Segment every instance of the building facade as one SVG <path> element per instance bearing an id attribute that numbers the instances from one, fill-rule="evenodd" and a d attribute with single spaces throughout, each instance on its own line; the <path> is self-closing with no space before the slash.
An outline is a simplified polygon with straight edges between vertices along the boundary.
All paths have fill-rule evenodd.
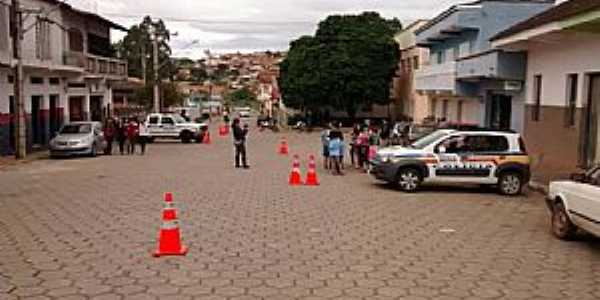
<path id="1" fill-rule="evenodd" d="M 412 119 L 415 123 L 420 123 L 429 116 L 429 100 L 426 93 L 416 91 L 414 79 L 415 72 L 419 70 L 421 66 L 429 64 L 429 50 L 426 48 L 417 47 L 415 31 L 428 22 L 426 20 L 419 20 L 409 25 L 395 37 L 400 49 L 400 61 L 394 81 L 393 89 L 395 115 L 396 119 Z"/>
<path id="2" fill-rule="evenodd" d="M 423 67 L 415 73 L 415 83 L 417 90 L 425 92 L 430 96 L 430 115 L 450 122 L 471 124 L 498 129 L 510 129 L 521 131 L 523 126 L 524 97 L 523 84 L 525 79 L 526 57 L 524 53 L 514 52 L 505 52 L 499 49 L 493 49 L 489 40 L 492 36 L 509 27 L 551 7 L 555 1 L 540 1 L 483 0 L 470 3 L 453 6 L 416 30 L 417 45 L 430 49 L 430 64 Z"/>
<path id="3" fill-rule="evenodd" d="M 97 15 L 82 11 L 56 0 L 27 0 L 21 2 L 22 7 L 39 10 L 40 14 L 36 17 L 25 18 L 23 28 L 28 28 L 22 41 L 24 74 L 23 98 L 26 117 L 27 150 L 44 149 L 52 136 L 64 122 L 86 120 L 101 120 L 112 113 L 112 83 L 127 79 L 127 62 L 112 58 L 110 43 L 110 29 L 127 30 L 122 27 Z M 10 13 L 10 5 L 0 5 L 0 155 L 9 155 L 14 153 L 14 140 L 13 123 L 16 109 L 13 96 L 14 68 L 16 61 L 13 56 L 11 26 L 14 21 Z"/>
<path id="4" fill-rule="evenodd" d="M 493 38 L 493 45 L 509 51 L 527 51 L 528 59 L 526 89 L 525 127 L 524 134 L 528 149 L 535 159 L 534 169 L 543 174 L 546 179 L 567 174 L 579 167 L 585 167 L 600 163 L 600 58 L 600 2 L 589 0 L 570 0 L 559 5 L 509 29 Z"/>

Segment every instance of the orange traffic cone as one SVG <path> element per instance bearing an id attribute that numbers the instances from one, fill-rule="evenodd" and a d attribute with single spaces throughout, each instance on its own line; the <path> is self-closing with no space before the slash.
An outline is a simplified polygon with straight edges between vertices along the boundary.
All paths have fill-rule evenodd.
<path id="1" fill-rule="evenodd" d="M 307 175 L 305 185 L 312 186 L 318 186 L 319 182 L 317 176 L 315 159 L 314 155 L 310 155 L 309 157 L 309 161 Z"/>
<path id="2" fill-rule="evenodd" d="M 153 254 L 154 257 L 169 256 L 181 256 L 187 254 L 187 248 L 181 245 L 181 236 L 179 228 L 179 223 L 177 219 L 177 215 L 176 210 L 173 205 L 173 197 L 171 193 L 165 193 L 165 206 L 163 210 L 163 216 L 162 214 L 163 222 L 159 235 L 159 240 L 158 249 Z"/>
<path id="3" fill-rule="evenodd" d="M 300 164 L 298 155 L 295 155 L 294 158 L 292 170 L 290 174 L 289 181 L 289 185 L 293 186 L 296 185 L 302 185 L 302 182 L 300 170 Z"/>
<path id="4" fill-rule="evenodd" d="M 204 133 L 203 142 L 205 144 L 211 144 L 210 132 L 208 130 Z"/>
<path id="5" fill-rule="evenodd" d="M 279 150 L 279 154 L 283 155 L 287 155 L 289 152 L 289 150 L 287 142 L 285 138 L 282 138 Z"/>

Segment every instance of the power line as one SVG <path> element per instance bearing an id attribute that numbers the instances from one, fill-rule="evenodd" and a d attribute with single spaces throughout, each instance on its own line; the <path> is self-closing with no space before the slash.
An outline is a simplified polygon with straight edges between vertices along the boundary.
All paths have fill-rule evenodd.
<path id="1" fill-rule="evenodd" d="M 303 21 L 299 20 L 295 21 L 250 21 L 238 20 L 240 21 L 232 20 L 212 20 L 208 19 L 186 18 L 166 16 L 154 16 L 157 18 L 168 21 L 175 22 L 183 22 L 203 24 L 211 25 L 212 24 L 220 24 L 243 25 L 308 25 L 315 25 L 317 22 L 307 21 Z M 142 18 L 146 16 L 142 14 L 135 14 L 113 13 L 107 12 L 105 13 L 99 13 L 102 15 L 121 18 Z"/>

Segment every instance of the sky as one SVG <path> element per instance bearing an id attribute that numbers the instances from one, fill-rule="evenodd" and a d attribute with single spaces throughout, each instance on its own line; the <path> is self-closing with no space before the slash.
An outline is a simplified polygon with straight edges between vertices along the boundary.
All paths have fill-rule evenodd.
<path id="1" fill-rule="evenodd" d="M 270 50 L 287 50 L 290 41 L 303 35 L 314 34 L 319 21 L 332 14 L 344 14 L 359 13 L 363 11 L 376 11 L 386 18 L 399 18 L 405 26 L 418 19 L 431 18 L 455 4 L 469 2 L 464 0 L 209 0 L 67 0 L 66 2 L 76 7 L 94 12 L 127 27 L 139 23 L 145 15 L 164 20 L 169 30 L 179 34 L 172 38 L 170 43 L 174 56 L 179 57 L 202 58 L 206 49 L 214 53 L 248 52 Z M 113 41 L 122 38 L 124 34 L 118 31 L 113 33 Z"/>

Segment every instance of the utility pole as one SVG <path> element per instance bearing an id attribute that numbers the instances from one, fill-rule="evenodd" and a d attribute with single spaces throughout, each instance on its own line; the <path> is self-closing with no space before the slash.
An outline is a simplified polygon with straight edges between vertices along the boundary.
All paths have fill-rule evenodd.
<path id="1" fill-rule="evenodd" d="M 158 40 L 156 32 L 156 28 L 154 28 L 153 41 L 153 60 L 154 82 L 154 112 L 158 114 L 161 110 L 160 103 L 159 83 L 160 83 L 159 75 L 158 54 Z"/>
<path id="2" fill-rule="evenodd" d="M 23 24 L 22 13 L 19 0 L 12 0 L 11 13 L 14 18 L 14 23 L 13 25 L 15 29 L 13 33 L 13 55 L 17 62 L 14 71 L 14 80 L 13 84 L 14 90 L 14 97 L 16 112 L 14 132 L 15 140 L 15 159 L 24 159 L 26 156 L 26 133 L 25 114 L 23 94 L 23 70 L 22 51 L 23 29 Z"/>

